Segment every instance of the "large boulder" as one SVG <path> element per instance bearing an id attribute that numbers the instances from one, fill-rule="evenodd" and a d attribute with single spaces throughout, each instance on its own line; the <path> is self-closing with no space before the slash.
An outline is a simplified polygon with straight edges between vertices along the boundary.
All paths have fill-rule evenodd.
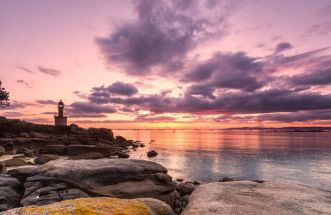
<path id="1" fill-rule="evenodd" d="M 260 215 L 265 214 L 272 215 L 285 214 L 292 215 L 307 214 L 311 215 L 318 214 L 331 214 L 331 209 L 330 205 L 331 201 L 331 192 L 296 184 L 269 182 L 261 183 L 246 181 L 233 181 L 235 182 L 219 183 L 211 183 L 198 186 L 189 198 L 189 204 L 182 214 L 183 215 L 219 215 L 217 214 L 228 215 L 232 214 L 241 215 Z"/>
<path id="2" fill-rule="evenodd" d="M 155 175 L 159 173 L 167 174 L 166 168 L 154 162 L 142 160 L 120 159 L 77 160 L 60 160 L 50 161 L 42 166 L 30 168 L 23 168 L 7 171 L 12 175 L 25 182 L 24 185 L 29 192 L 24 195 L 21 202 L 24 205 L 41 204 L 59 201 L 59 199 L 63 199 L 63 193 L 70 189 L 76 189 L 90 196 L 104 196 L 120 198 L 155 198 L 163 201 L 173 207 L 176 197 L 175 184 L 171 181 L 161 181 Z M 42 199 L 40 195 L 44 189 L 53 192 L 46 192 Z M 57 185 L 55 189 L 47 188 L 60 183 L 60 189 Z M 57 195 L 61 196 L 58 198 L 52 198 Z M 46 196 L 50 193 L 50 197 Z M 62 186 L 65 183 L 66 187 Z"/>
<path id="3" fill-rule="evenodd" d="M 149 198 L 133 199 L 120 199 L 112 198 L 100 197 L 98 198 L 84 198 L 73 200 L 69 200 L 51 204 L 46 206 L 39 206 L 19 208 L 4 212 L 6 215 L 27 214 L 33 215 L 46 214 L 70 214 L 74 215 L 87 214 L 93 214 L 106 215 L 110 214 L 133 215 L 174 215 L 173 211 L 169 206 L 162 202 L 158 200 Z"/>
<path id="4" fill-rule="evenodd" d="M 0 212 L 6 210 L 10 209 L 19 205 L 21 194 L 22 196 L 23 189 L 23 185 L 16 179 L 8 175 L 0 174 Z"/>

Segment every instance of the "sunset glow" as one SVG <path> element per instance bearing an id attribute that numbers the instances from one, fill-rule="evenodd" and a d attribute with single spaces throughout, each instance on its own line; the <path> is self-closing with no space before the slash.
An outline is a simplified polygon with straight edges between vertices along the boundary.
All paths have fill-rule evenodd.
<path id="1" fill-rule="evenodd" d="M 246 0 L 212 0 L 190 1 L 168 0 L 125 0 L 121 1 L 111 0 L 59 0 L 55 1 L 41 0 L 1 0 L 0 5 L 0 79 L 10 94 L 11 106 L 0 109 L 0 115 L 9 118 L 17 118 L 37 123 L 52 124 L 59 100 L 63 100 L 68 121 L 84 127 L 105 127 L 121 129 L 134 128 L 142 129 L 179 128 L 280 127 L 293 126 L 331 126 L 331 2 L 323 0 L 278 1 Z"/>

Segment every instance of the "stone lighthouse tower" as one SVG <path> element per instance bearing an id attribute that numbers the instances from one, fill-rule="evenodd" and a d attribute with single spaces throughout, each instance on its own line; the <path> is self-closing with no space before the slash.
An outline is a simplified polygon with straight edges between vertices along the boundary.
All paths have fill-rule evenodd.
<path id="1" fill-rule="evenodd" d="M 68 117 L 64 116 L 64 104 L 61 99 L 60 102 L 58 104 L 58 116 L 54 116 L 55 122 L 55 126 L 67 126 L 67 118 Z"/>

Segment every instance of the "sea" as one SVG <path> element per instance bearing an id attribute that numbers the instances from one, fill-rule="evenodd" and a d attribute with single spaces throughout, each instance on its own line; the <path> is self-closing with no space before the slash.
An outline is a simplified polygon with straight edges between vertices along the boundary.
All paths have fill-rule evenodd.
<path id="1" fill-rule="evenodd" d="M 331 132 L 294 132 L 259 130 L 247 130 L 243 129 L 235 130 L 199 130 L 162 129 L 156 130 L 113 130 L 114 134 L 126 137 L 127 139 L 138 140 L 145 144 L 145 148 L 139 148 L 131 153 L 130 158 L 150 160 L 159 163 L 168 169 L 168 174 L 175 179 L 183 179 L 186 181 L 198 181 L 202 183 L 218 181 L 224 177 L 228 177 L 240 180 L 258 180 L 288 182 L 293 182 L 331 191 Z M 158 156 L 151 158 L 147 158 L 146 153 L 151 150 L 158 151 Z"/>

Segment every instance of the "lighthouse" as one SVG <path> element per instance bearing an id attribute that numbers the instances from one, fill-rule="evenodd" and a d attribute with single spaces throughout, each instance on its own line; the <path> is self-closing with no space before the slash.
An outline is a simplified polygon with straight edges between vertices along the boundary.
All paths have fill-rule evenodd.
<path id="1" fill-rule="evenodd" d="M 68 117 L 64 116 L 64 104 L 61 99 L 60 102 L 58 104 L 58 116 L 54 116 L 55 122 L 55 126 L 67 126 L 67 118 Z"/>

